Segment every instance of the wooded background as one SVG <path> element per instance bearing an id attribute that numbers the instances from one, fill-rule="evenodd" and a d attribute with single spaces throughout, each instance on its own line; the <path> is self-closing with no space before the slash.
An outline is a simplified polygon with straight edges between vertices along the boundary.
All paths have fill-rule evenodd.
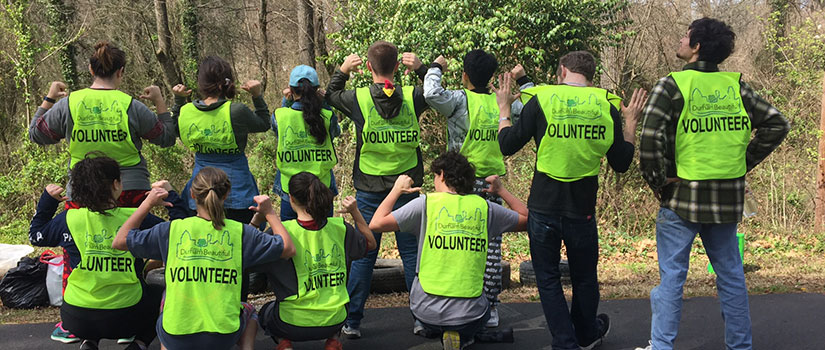
<path id="1" fill-rule="evenodd" d="M 754 253 L 790 250 L 818 256 L 825 252 L 825 235 L 814 227 L 822 70 L 825 66 L 825 13 L 822 0 L 459 0 L 435 2 L 430 0 L 379 1 L 375 0 L 165 0 L 143 1 L 111 0 L 0 0 L 0 188 L 0 242 L 23 243 L 38 194 L 48 182 L 65 183 L 67 158 L 65 142 L 47 148 L 27 142 L 27 126 L 51 81 L 63 80 L 74 90 L 89 86 L 88 60 L 95 42 L 109 39 L 127 52 L 126 74 L 121 90 L 137 97 L 144 86 L 158 84 L 172 104 L 171 86 L 183 82 L 194 89 L 197 61 L 207 55 L 218 55 L 232 63 L 239 83 L 249 79 L 261 79 L 271 111 L 280 106 L 281 92 L 294 65 L 307 64 L 317 68 L 324 86 L 330 74 L 350 52 L 365 55 L 366 48 L 377 38 L 395 42 L 401 51 L 415 51 L 426 64 L 442 53 L 450 59 L 447 87 L 458 88 L 462 56 L 472 48 L 483 48 L 496 54 L 504 71 L 521 62 L 536 82 L 552 81 L 558 57 L 569 50 L 588 49 L 601 59 L 597 83 L 625 97 L 635 87 L 651 88 L 659 78 L 684 65 L 675 56 L 676 47 L 691 21 L 706 15 L 730 23 L 737 35 L 735 53 L 721 66 L 723 70 L 741 71 L 746 81 L 784 113 L 793 126 L 784 144 L 747 177 L 759 204 L 759 214 L 740 227 L 749 237 L 748 249 Z M 598 208 L 603 256 L 647 257 L 658 205 L 634 165 L 626 174 L 616 174 L 606 167 L 602 172 Z M 179 145 L 166 149 L 143 145 L 153 180 L 164 178 L 181 188 L 190 174 L 193 154 Z M 247 155 L 262 193 L 270 192 L 274 176 L 275 136 L 269 132 L 251 137 Z M 532 145 L 508 160 L 507 185 L 525 201 L 534 166 L 535 149 Z M 335 173 L 342 193 L 352 194 L 351 171 L 354 148 L 351 122 L 343 120 L 344 134 L 335 142 L 340 161 Z M 445 117 L 430 112 L 423 118 L 423 147 L 426 163 L 445 149 Z M 352 81 L 354 86 L 367 82 L 367 75 L 357 75 Z M 413 84 L 416 78 L 401 73 L 399 80 Z M 248 95 L 242 93 L 238 100 L 249 102 Z"/>

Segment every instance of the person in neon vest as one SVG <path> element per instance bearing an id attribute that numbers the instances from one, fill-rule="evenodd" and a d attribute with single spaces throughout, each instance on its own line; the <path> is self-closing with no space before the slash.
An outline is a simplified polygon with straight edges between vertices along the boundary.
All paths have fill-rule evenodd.
<path id="1" fill-rule="evenodd" d="M 428 105 L 446 117 L 448 134 L 447 150 L 459 150 L 476 168 L 476 178 L 472 192 L 498 204 L 503 204 L 502 199 L 494 194 L 483 191 L 490 185 L 485 180 L 487 176 L 495 175 L 504 176 L 507 172 L 497 139 L 499 113 L 494 93 L 489 90 L 489 83 L 498 68 L 498 62 L 493 55 L 477 48 L 464 55 L 463 63 L 462 82 L 464 89 L 458 90 L 448 90 L 441 87 L 442 73 L 448 69 L 447 59 L 440 55 L 431 65 L 424 79 L 424 94 Z M 501 271 L 501 237 L 499 236 L 489 241 L 487 267 L 485 271 L 484 292 L 491 304 L 491 315 L 486 327 L 496 327 L 500 324 L 496 305 L 500 303 L 498 296 L 502 290 Z M 511 71 L 520 75 L 516 78 L 523 89 L 533 86 L 520 64 Z M 516 101 L 511 113 L 515 117 L 520 109 L 521 101 Z"/>
<path id="2" fill-rule="evenodd" d="M 420 187 L 412 187 L 414 182 L 409 176 L 400 176 L 389 194 L 376 211 L 369 228 L 375 231 L 404 230 L 418 236 L 419 252 L 419 263 L 410 296 L 410 306 L 413 314 L 428 332 L 441 332 L 443 349 L 462 349 L 473 343 L 476 335 L 481 332 L 490 316 L 490 303 L 482 292 L 484 282 L 483 278 L 487 257 L 487 241 L 506 232 L 523 231 L 526 227 L 528 210 L 524 204 L 503 187 L 497 175 L 491 175 L 485 180 L 492 185 L 485 191 L 499 195 L 512 209 L 507 209 L 500 205 L 473 194 L 475 167 L 455 149 L 441 155 L 432 162 L 431 169 L 434 175 L 435 192 L 419 197 L 397 209 L 393 210 L 395 203 L 402 195 L 420 191 Z"/>
<path id="3" fill-rule="evenodd" d="M 29 129 L 29 139 L 35 143 L 45 145 L 58 143 L 63 138 L 67 138 L 70 157 L 69 170 L 90 151 L 101 151 L 118 162 L 121 168 L 123 190 L 118 201 L 119 206 L 137 207 L 150 187 L 149 173 L 145 160 L 140 153 L 143 139 L 161 147 L 169 147 L 175 144 L 175 126 L 159 88 L 153 85 L 145 88 L 139 98 L 150 100 L 156 107 L 157 115 L 141 102 L 118 90 L 125 73 L 126 53 L 107 41 L 100 41 L 94 47 L 95 53 L 89 58 L 89 70 L 93 81 L 89 88 L 68 93 L 66 84 L 58 81 L 52 83 L 48 93 L 32 119 Z M 72 189 L 68 187 L 68 198 L 72 198 Z M 73 206 L 69 200 L 67 207 Z"/>
<path id="4" fill-rule="evenodd" d="M 679 42 L 676 56 L 687 63 L 680 72 L 674 72 L 659 80 L 646 106 L 640 145 L 640 168 L 643 177 L 661 203 L 656 222 L 657 252 L 661 282 L 650 293 L 652 315 L 649 345 L 641 349 L 673 349 L 679 326 L 684 286 L 688 269 L 691 247 L 698 232 L 717 276 L 717 286 L 725 328 L 725 348 L 733 350 L 753 349 L 747 289 L 737 236 L 737 225 L 743 214 L 745 187 L 745 175 L 780 145 L 790 128 L 788 121 L 779 111 L 758 95 L 743 81 L 740 73 L 720 71 L 718 66 L 728 58 L 735 46 L 735 34 L 728 25 L 716 19 L 702 18 L 692 22 Z"/>
<path id="5" fill-rule="evenodd" d="M 339 217 L 330 218 L 327 214 L 332 210 L 334 196 L 327 185 L 316 176 L 308 172 L 300 172 L 289 179 L 290 194 L 289 199 L 297 215 L 297 219 L 285 221 L 284 225 L 293 239 L 297 254 L 289 260 L 280 260 L 265 267 L 278 300 L 269 302 L 262 307 L 260 314 L 262 328 L 278 342 L 277 350 L 293 350 L 292 341 L 326 340 L 325 350 L 342 350 L 338 336 L 346 318 L 349 299 L 346 283 L 351 262 L 364 257 L 368 251 L 376 248 L 375 238 L 357 207 L 354 197 L 348 196 L 341 202 L 344 209 L 339 212 L 351 214 L 357 229 Z"/>
<path id="6" fill-rule="evenodd" d="M 334 73 L 326 90 L 325 100 L 331 105 L 353 121 L 356 131 L 356 153 L 353 168 L 353 185 L 356 190 L 356 199 L 360 210 L 369 223 L 372 214 L 388 193 L 399 175 L 409 175 L 419 186 L 423 181 L 423 166 L 420 146 L 420 133 L 419 118 L 428 107 L 421 86 L 395 86 L 394 81 L 400 63 L 405 65 L 422 80 L 427 69 L 413 52 L 404 52 L 399 63 L 397 46 L 385 41 L 377 41 L 370 46 L 367 53 L 367 68 L 372 76 L 372 84 L 353 90 L 345 90 L 349 74 L 360 70 L 362 60 L 356 53 L 347 57 L 338 71 Z M 367 257 L 353 262 L 348 287 L 350 295 L 349 316 L 342 331 L 348 338 L 361 338 L 360 323 L 364 316 L 364 307 L 369 294 L 372 275 L 378 250 L 369 251 Z M 394 233 L 404 269 L 407 288 L 411 287 L 415 272 L 417 246 L 415 237 L 403 231 Z M 399 206 L 415 198 L 413 194 L 399 199 Z M 375 232 L 376 241 L 380 243 L 382 233 Z M 422 326 L 416 321 L 414 332 Z"/>
<path id="7" fill-rule="evenodd" d="M 596 70 L 595 58 L 587 51 L 574 51 L 561 56 L 557 75 L 558 85 L 539 86 L 531 89 L 533 94 L 524 106 L 515 125 L 510 124 L 510 104 L 518 97 L 510 92 L 511 77 L 506 73 L 499 77 L 499 87 L 496 94 L 500 111 L 499 144 L 504 155 L 513 155 L 533 138 L 537 146 L 536 167 L 528 201 L 530 212 L 528 227 L 531 256 L 542 306 L 551 335 L 553 349 L 592 349 L 600 345 L 610 328 L 609 316 L 598 313 L 599 291 L 597 271 L 599 246 L 595 208 L 599 174 L 603 157 L 616 172 L 626 172 L 633 159 L 636 127 L 647 93 L 641 89 L 635 90 L 629 104 L 625 106 L 611 102 L 611 95 L 605 90 L 591 86 Z M 568 310 L 560 281 L 559 260 L 562 240 L 565 245 L 570 267 L 575 301 Z M 627 126 L 622 127 L 623 116 Z"/>
<path id="8" fill-rule="evenodd" d="M 128 250 L 135 256 L 163 260 L 166 266 L 165 274 L 166 290 L 156 328 L 163 348 L 174 349 L 231 349 L 236 343 L 243 349 L 252 349 L 257 327 L 257 318 L 253 305 L 241 302 L 241 282 L 244 269 L 291 257 L 296 253 L 292 241 L 275 212 L 268 196 L 257 196 L 253 199 L 257 206 L 249 208 L 265 218 L 275 234 L 266 234 L 252 226 L 226 218 L 223 203 L 230 191 L 230 182 L 226 173 L 214 167 L 205 167 L 195 176 L 190 193 L 197 203 L 197 216 L 166 222 L 145 230 L 138 229 L 138 224 L 154 206 L 170 206 L 165 200 L 170 186 L 153 188 L 147 198 L 120 228 L 112 245 L 115 249 Z"/>
<path id="9" fill-rule="evenodd" d="M 143 278 L 144 260 L 137 259 L 127 252 L 118 251 L 111 248 L 111 243 L 117 230 L 135 209 L 116 206 L 123 188 L 119 164 L 112 158 L 94 155 L 79 161 L 72 169 L 70 179 L 75 203 L 80 208 L 66 210 L 54 216 L 60 202 L 67 199 L 62 193 L 64 188 L 54 184 L 48 185 L 38 201 L 37 210 L 31 222 L 29 237 L 31 244 L 39 246 L 62 246 L 69 254 L 64 258 L 74 271 L 68 278 L 64 288 L 64 302 L 61 307 L 62 327 L 82 341 L 80 349 L 96 349 L 99 339 L 135 338 L 127 348 L 133 350 L 142 349 L 149 345 L 156 336 L 154 325 L 157 315 L 162 291 L 156 287 L 147 285 Z M 153 214 L 139 222 L 140 228 L 147 229 L 164 221 Z M 168 214 L 173 218 L 186 217 L 186 212 L 171 206 Z M 170 192 L 168 200 L 179 205 L 184 202 L 174 192 Z"/>
<path id="10" fill-rule="evenodd" d="M 234 189 L 224 201 L 227 218 L 247 224 L 253 218 L 254 211 L 247 209 L 254 204 L 253 197 L 259 194 L 256 182 L 250 170 L 245 152 L 249 133 L 266 132 L 269 128 L 269 110 L 262 96 L 261 82 L 254 80 L 249 80 L 240 87 L 250 93 L 255 108 L 254 112 L 242 103 L 236 103 L 230 100 L 236 96 L 235 80 L 231 66 L 227 61 L 215 56 L 210 56 L 203 59 L 198 68 L 198 92 L 204 99 L 185 102 L 192 91 L 182 84 L 172 87 L 175 95 L 175 104 L 172 109 L 172 117 L 178 124 L 177 130 L 183 144 L 195 153 L 194 167 L 191 178 L 182 191 L 182 196 L 188 199 L 188 208 L 196 211 L 196 204 L 189 194 L 193 180 L 202 168 L 209 166 L 221 169 L 228 175 Z M 243 285 L 242 300 L 246 302 L 249 277 L 245 272 Z"/>
<path id="11" fill-rule="evenodd" d="M 334 178 L 333 168 L 338 162 L 332 138 L 341 135 L 341 129 L 337 117 L 323 100 L 324 91 L 317 89 L 320 85 L 317 73 L 314 68 L 304 65 L 299 65 L 290 72 L 289 87 L 285 90 L 281 108 L 276 109 L 271 119 L 272 128 L 278 138 L 278 146 L 276 156 L 277 171 L 272 189 L 281 199 L 281 221 L 294 220 L 298 216 L 290 205 L 289 194 L 289 183 L 291 176 L 305 170 L 315 175 L 337 196 L 338 190 Z M 330 206 L 329 216 L 334 215 Z"/>

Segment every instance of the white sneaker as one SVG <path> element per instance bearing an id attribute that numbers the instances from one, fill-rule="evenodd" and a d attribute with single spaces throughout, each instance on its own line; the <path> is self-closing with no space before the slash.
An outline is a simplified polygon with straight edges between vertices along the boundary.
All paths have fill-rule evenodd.
<path id="1" fill-rule="evenodd" d="M 488 328 L 494 328 L 499 326 L 499 315 L 496 307 L 491 307 L 490 313 L 490 317 L 487 321 L 485 325 Z"/>
<path id="2" fill-rule="evenodd" d="M 644 348 L 640 347 L 635 348 L 635 350 L 652 350 L 652 344 L 649 340 L 649 345 L 645 347 Z"/>
<path id="3" fill-rule="evenodd" d="M 413 333 L 415 335 L 422 335 L 425 330 L 424 326 L 423 325 L 419 320 L 415 320 L 414 324 Z"/>
<path id="4" fill-rule="evenodd" d="M 341 333 L 345 335 L 347 338 L 352 339 L 357 339 L 361 337 L 361 334 L 360 329 L 355 328 L 351 328 L 347 325 L 346 325 L 341 329 Z"/>

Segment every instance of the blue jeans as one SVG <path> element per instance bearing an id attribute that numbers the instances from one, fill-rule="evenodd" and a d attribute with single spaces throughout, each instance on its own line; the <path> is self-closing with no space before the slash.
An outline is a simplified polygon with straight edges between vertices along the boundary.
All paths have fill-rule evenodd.
<path id="1" fill-rule="evenodd" d="M 598 234 L 595 217 L 570 218 L 558 215 L 546 215 L 530 210 L 528 217 L 528 229 L 531 257 L 542 307 L 552 338 L 552 350 L 580 350 L 579 344 L 589 343 L 598 338 L 598 329 L 596 317 L 600 297 L 597 276 L 598 248 Z M 571 306 L 569 311 L 560 280 L 561 275 L 559 269 L 561 241 L 563 241 L 567 250 L 573 293 Z"/>
<path id="2" fill-rule="evenodd" d="M 377 245 L 376 249 L 369 251 L 366 257 L 352 262 L 351 268 L 347 284 L 347 289 L 350 297 L 349 312 L 346 323 L 349 328 L 359 328 L 364 315 L 365 302 L 369 295 L 372 275 L 381 241 L 382 233 L 373 231 Z M 410 233 L 402 232 L 396 232 L 396 241 L 403 265 L 407 290 L 409 291 L 415 276 L 418 245 L 418 240 L 416 236 Z M 377 208 L 389 192 L 369 192 L 357 190 L 356 199 L 358 208 L 369 224 Z M 400 197 L 393 208 L 395 210 L 412 200 L 418 197 L 418 194 L 408 194 Z"/>
<path id="3" fill-rule="evenodd" d="M 717 275 L 717 292 L 721 303 L 722 315 L 725 325 L 725 343 L 728 350 L 752 349 L 751 320 L 749 314 L 748 294 L 736 234 L 736 223 L 716 224 L 703 224 L 686 221 L 670 209 L 660 208 L 656 223 L 657 249 L 661 283 L 651 291 L 651 307 L 652 311 L 651 334 L 652 348 L 656 350 L 673 349 L 673 343 L 677 335 L 681 312 L 684 285 L 688 271 L 691 247 L 698 231 L 707 254 Z"/>

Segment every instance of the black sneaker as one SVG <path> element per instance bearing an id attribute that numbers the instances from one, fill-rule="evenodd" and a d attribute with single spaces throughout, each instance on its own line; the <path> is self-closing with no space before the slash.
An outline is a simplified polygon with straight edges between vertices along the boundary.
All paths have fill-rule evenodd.
<path id="1" fill-rule="evenodd" d="M 599 335 L 596 339 L 591 342 L 584 345 L 580 344 L 582 350 L 591 350 L 601 345 L 604 338 L 608 335 L 610 328 L 610 320 L 608 314 L 598 314 L 596 318 L 599 329 Z"/>

